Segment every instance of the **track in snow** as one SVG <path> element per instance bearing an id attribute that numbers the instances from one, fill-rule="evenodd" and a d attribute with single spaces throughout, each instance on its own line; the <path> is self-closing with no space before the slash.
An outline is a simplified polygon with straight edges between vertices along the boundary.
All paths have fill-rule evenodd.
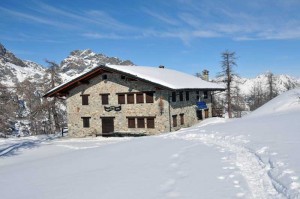
<path id="1" fill-rule="evenodd" d="M 220 147 L 224 150 L 229 152 L 234 156 L 231 160 L 236 166 L 245 180 L 248 185 L 249 193 L 250 198 L 270 199 L 291 198 L 295 198 L 289 196 L 288 192 L 285 187 L 281 186 L 277 180 L 273 179 L 269 172 L 271 168 L 271 164 L 266 164 L 261 160 L 257 154 L 244 146 L 247 141 L 242 139 L 242 137 L 226 136 L 220 136 L 215 133 L 211 134 L 204 134 L 205 130 L 193 129 L 166 135 L 165 138 L 177 139 L 181 139 L 195 141 L 199 141 L 205 144 L 212 146 Z"/>

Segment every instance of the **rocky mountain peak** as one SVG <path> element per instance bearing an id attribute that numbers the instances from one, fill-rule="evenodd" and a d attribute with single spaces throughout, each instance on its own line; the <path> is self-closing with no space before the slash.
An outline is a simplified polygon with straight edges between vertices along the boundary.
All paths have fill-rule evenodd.
<path id="1" fill-rule="evenodd" d="M 12 53 L 6 50 L 6 49 L 0 42 L 0 59 L 1 63 L 5 64 L 6 63 L 11 63 L 17 66 L 26 67 L 26 65 L 22 60 L 18 58 Z"/>
<path id="2" fill-rule="evenodd" d="M 105 55 L 100 53 L 98 54 L 89 49 L 84 49 L 86 50 L 76 50 L 72 51 L 68 57 L 61 62 L 61 70 L 68 75 L 71 76 L 81 73 L 94 67 L 98 66 L 102 64 L 106 64 L 127 65 L 134 65 L 130 60 L 126 60 L 124 61 L 116 57 L 109 57 Z"/>

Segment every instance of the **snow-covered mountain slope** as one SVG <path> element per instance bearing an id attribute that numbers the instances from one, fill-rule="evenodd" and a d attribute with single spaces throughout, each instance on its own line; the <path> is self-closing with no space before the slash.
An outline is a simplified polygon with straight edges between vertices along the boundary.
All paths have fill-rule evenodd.
<path id="1" fill-rule="evenodd" d="M 73 198 L 102 198 L 111 199 L 118 198 L 145 199 L 162 198 L 174 198 L 191 199 L 206 198 L 217 199 L 221 198 L 298 199 L 300 195 L 300 158 L 298 152 L 300 148 L 299 120 L 300 110 L 300 105 L 299 101 L 300 89 L 294 89 L 279 96 L 245 118 L 237 119 L 212 118 L 204 121 L 193 127 L 157 136 L 138 138 L 90 138 L 78 139 L 51 137 L 34 137 L 15 139 L 0 139 L 0 178 L 1 196 L 6 199 L 15 198 Z M 274 110 L 279 105 L 283 108 Z"/>
<path id="2" fill-rule="evenodd" d="M 45 68 L 42 66 L 33 62 L 29 61 L 22 60 L 18 58 L 12 53 L 7 50 L 6 50 L 4 46 L 0 44 L 0 83 L 1 83 L 8 86 L 14 86 L 16 83 L 21 82 L 28 78 L 32 79 L 33 81 L 42 78 L 45 72 Z"/>
<path id="3" fill-rule="evenodd" d="M 71 77 L 85 72 L 96 66 L 98 66 L 102 64 L 106 64 L 127 65 L 134 65 L 131 61 L 127 60 L 124 61 L 116 57 L 109 57 L 105 55 L 101 54 L 97 54 L 88 49 L 86 50 L 76 50 L 71 52 L 70 55 L 61 62 L 61 68 L 62 74 L 65 80 L 67 80 Z"/>
<path id="4" fill-rule="evenodd" d="M 238 85 L 241 91 L 241 94 L 246 95 L 250 95 L 251 91 L 254 86 L 261 85 L 265 92 L 268 88 L 268 75 L 266 74 L 261 74 L 254 78 L 236 78 L 236 81 L 240 83 L 236 84 Z M 274 89 L 280 94 L 288 90 L 288 87 L 296 87 L 300 85 L 300 80 L 295 78 L 288 75 L 274 75 L 274 83 L 275 87 Z"/>

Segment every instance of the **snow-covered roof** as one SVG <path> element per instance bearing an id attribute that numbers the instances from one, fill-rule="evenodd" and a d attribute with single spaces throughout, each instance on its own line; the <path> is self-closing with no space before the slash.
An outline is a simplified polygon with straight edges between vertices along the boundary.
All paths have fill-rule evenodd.
<path id="1" fill-rule="evenodd" d="M 54 88 L 47 92 L 44 96 L 47 97 L 51 97 L 54 93 L 58 92 L 62 89 L 64 89 L 69 86 L 76 82 L 81 81 L 86 77 L 93 73 L 94 73 L 100 70 L 115 72 L 122 74 L 129 77 L 138 79 L 155 84 L 159 86 L 173 90 L 193 89 L 206 90 L 225 90 L 224 86 L 216 83 L 206 81 L 191 75 L 171 69 L 154 67 L 138 66 L 111 65 L 103 65 L 94 68 L 87 72 L 82 74 L 77 77 Z"/>
<path id="2" fill-rule="evenodd" d="M 224 86 L 216 83 L 209 82 L 188 74 L 174 70 L 165 68 L 152 67 L 138 66 L 132 66 L 112 65 L 107 65 L 104 67 L 111 69 L 116 70 L 120 72 L 126 73 L 136 77 L 142 79 L 161 85 L 168 88 L 176 90 L 181 89 L 203 89 L 220 90 L 224 90 Z"/>

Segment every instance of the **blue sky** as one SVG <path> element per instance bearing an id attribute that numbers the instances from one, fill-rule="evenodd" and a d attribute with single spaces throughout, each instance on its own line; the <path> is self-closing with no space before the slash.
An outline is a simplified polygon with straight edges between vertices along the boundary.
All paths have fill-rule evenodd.
<path id="1" fill-rule="evenodd" d="M 163 65 L 167 67 L 193 74 L 207 68 L 213 77 L 220 70 L 221 52 L 226 50 L 235 51 L 238 57 L 236 71 L 242 77 L 253 77 L 268 70 L 276 74 L 288 74 L 300 78 L 300 0 L 254 0 L 250 1 L 234 0 L 113 0 L 106 1 L 76 0 L 22 0 L 0 0 L 0 42 L 19 57 L 37 62 L 45 65 L 44 59 L 53 60 L 59 62 L 69 55 L 70 51 L 77 49 L 90 49 L 95 52 L 132 60 L 136 65 L 154 66 Z"/>

